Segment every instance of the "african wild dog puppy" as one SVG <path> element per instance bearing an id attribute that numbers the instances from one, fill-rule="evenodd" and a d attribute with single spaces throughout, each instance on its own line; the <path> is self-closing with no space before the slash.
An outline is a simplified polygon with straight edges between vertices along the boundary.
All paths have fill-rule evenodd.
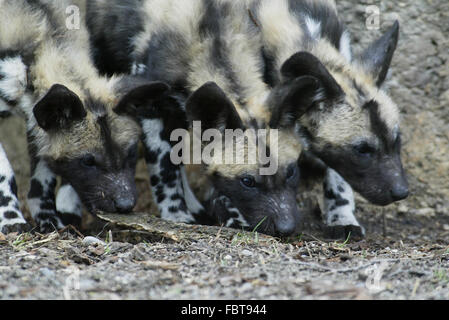
<path id="1" fill-rule="evenodd" d="M 20 211 L 17 196 L 17 186 L 13 171 L 8 160 L 1 144 L 0 145 L 0 232 L 5 234 L 14 231 L 22 231 L 27 229 L 27 224 Z"/>
<path id="2" fill-rule="evenodd" d="M 397 22 L 379 39 L 358 56 L 352 56 L 349 33 L 338 16 L 334 1 L 282 0 L 277 1 L 261 0 L 248 0 L 247 4 L 250 18 L 258 27 L 262 36 L 264 57 L 266 65 L 265 81 L 271 86 L 305 77 L 312 77 L 320 83 L 306 113 L 299 121 L 299 131 L 306 151 L 301 158 L 301 167 L 305 168 L 312 163 L 320 162 L 325 168 L 324 191 L 324 216 L 327 223 L 335 231 L 350 231 L 364 234 L 364 230 L 357 221 L 354 215 L 355 206 L 352 188 L 372 203 L 379 205 L 386 205 L 408 197 L 408 186 L 400 158 L 401 143 L 399 125 L 399 109 L 382 88 L 398 41 L 399 26 Z"/>
<path id="3" fill-rule="evenodd" d="M 168 2 L 162 1 L 124 1 L 121 6 L 110 6 L 109 2 L 99 0 L 92 2 L 90 25 L 102 71 L 127 70 L 153 80 L 160 79 L 169 82 L 177 91 L 177 98 L 181 101 L 198 87 L 197 74 L 202 75 L 204 80 L 222 81 L 221 85 L 237 104 L 238 111 L 254 102 L 253 95 L 263 98 L 263 93 L 254 89 L 259 83 L 256 74 L 262 72 L 264 83 L 274 90 L 304 81 L 316 81 L 316 86 L 304 86 L 294 105 L 309 110 L 298 122 L 298 131 L 307 150 L 303 155 L 302 166 L 314 162 L 325 168 L 324 191 L 325 220 L 332 229 L 365 233 L 353 214 L 355 208 L 352 187 L 371 202 L 382 206 L 407 197 L 408 187 L 400 159 L 399 110 L 382 88 L 398 40 L 398 27 L 397 23 L 358 57 L 352 58 L 349 34 L 339 18 L 334 1 L 282 0 L 278 1 L 262 0 L 233 1 L 229 0 Z M 263 118 L 260 113 L 250 111 L 250 118 L 258 122 Z M 275 119 L 279 109 L 268 108 Z M 301 94 L 307 97 L 312 93 L 313 98 L 300 100 Z M 261 58 L 264 64 L 258 64 Z"/>
<path id="4" fill-rule="evenodd" d="M 28 204 L 32 216 L 41 231 L 51 231 L 69 224 L 79 224 L 81 217 L 81 208 L 78 204 L 78 196 L 89 211 L 126 212 L 133 210 L 136 200 L 134 177 L 137 144 L 142 131 L 128 115 L 119 115 L 111 110 L 118 105 L 144 104 L 159 96 L 167 87 L 159 83 L 137 82 L 127 77 L 104 78 L 99 76 L 90 58 L 88 34 L 82 23 L 79 29 L 69 30 L 66 26 L 66 8 L 74 3 L 84 10 L 84 1 L 16 0 L 0 1 L 0 103 L 3 113 L 16 113 L 24 116 L 27 123 L 28 145 L 31 158 L 31 179 Z M 62 177 L 63 183 L 56 204 L 54 192 L 57 174 Z M 2 221 L 2 226 L 23 223 L 23 219 L 18 215 L 9 214 L 12 219 L 8 222 Z"/>
<path id="5" fill-rule="evenodd" d="M 88 21 L 100 66 L 104 72 L 111 73 L 117 68 L 140 75 L 149 80 L 160 80 L 170 84 L 171 104 L 179 103 L 186 113 L 189 126 L 196 120 L 201 121 L 203 133 L 206 129 L 265 129 L 270 133 L 278 129 L 279 149 L 270 138 L 267 143 L 269 151 L 278 157 L 278 169 L 274 175 L 260 175 L 260 165 L 240 164 L 221 164 L 221 157 L 215 157 L 209 165 L 189 166 L 187 172 L 180 168 L 188 215 L 201 207 L 194 197 L 199 197 L 212 218 L 228 226 L 253 228 L 260 223 L 258 231 L 280 235 L 290 235 L 295 231 L 300 214 L 296 202 L 296 188 L 299 181 L 299 173 L 297 162 L 301 149 L 299 139 L 295 135 L 295 122 L 303 112 L 302 104 L 308 106 L 308 101 L 313 98 L 318 81 L 310 77 L 284 82 L 271 89 L 264 81 L 265 66 L 262 54 L 262 43 L 258 28 L 247 17 L 247 11 L 243 10 L 237 15 L 233 15 L 231 5 L 213 1 L 190 0 L 186 1 L 105 1 L 99 0 L 88 3 Z M 166 196 L 163 179 L 153 173 L 151 177 L 154 190 L 161 187 L 158 202 L 167 201 L 168 211 L 161 217 L 181 221 L 185 218 L 178 218 L 179 208 L 171 205 L 174 198 Z M 173 126 L 164 127 L 153 120 L 143 119 L 142 125 L 149 139 L 154 136 L 168 136 Z M 150 165 L 161 157 L 167 158 L 165 165 L 169 167 L 169 141 L 164 141 L 165 147 L 149 153 L 147 160 Z M 248 141 L 239 137 L 235 143 L 237 148 L 246 149 Z M 191 192 L 186 182 L 192 183 L 195 194 Z M 190 221 L 199 218 L 195 215 L 190 215 Z"/>

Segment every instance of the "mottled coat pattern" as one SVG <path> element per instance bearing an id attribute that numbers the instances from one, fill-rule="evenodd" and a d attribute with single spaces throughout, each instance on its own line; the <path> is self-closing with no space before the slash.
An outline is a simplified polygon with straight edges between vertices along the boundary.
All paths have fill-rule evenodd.
<path id="1" fill-rule="evenodd" d="M 302 105 L 294 106 L 291 100 L 301 91 L 308 87 L 313 87 L 316 82 L 305 79 L 292 83 L 284 83 L 272 88 L 264 81 L 265 63 L 262 53 L 262 43 L 258 27 L 248 18 L 247 11 L 239 2 L 213 1 L 127 1 L 123 2 L 91 1 L 88 10 L 88 22 L 96 52 L 97 63 L 104 73 L 112 73 L 122 67 L 149 80 L 163 81 L 170 85 L 172 102 L 178 104 L 181 112 L 186 114 L 187 124 L 191 125 L 193 121 L 200 121 L 204 129 L 278 129 L 282 147 L 277 150 L 280 164 L 278 172 L 271 176 L 261 176 L 257 174 L 258 165 L 225 165 L 214 163 L 196 168 L 189 166 L 186 174 L 181 166 L 168 182 L 172 184 L 172 189 L 153 169 L 151 178 L 155 200 L 160 203 L 167 201 L 168 208 L 160 214 L 163 218 L 186 222 L 198 222 L 206 216 L 230 226 L 254 227 L 260 223 L 260 230 L 269 233 L 286 235 L 295 231 L 300 214 L 297 207 L 295 190 L 299 177 L 297 162 L 301 148 L 294 131 L 295 121 L 302 113 Z M 142 126 L 149 139 L 147 146 L 148 162 L 169 165 L 168 161 L 160 161 L 169 155 L 169 142 L 161 142 L 161 147 L 155 148 L 156 144 L 149 141 L 160 132 L 159 136 L 168 136 L 175 124 L 158 125 L 153 119 L 142 119 Z M 195 200 L 186 180 L 193 186 L 194 192 L 206 207 L 207 215 L 201 214 L 201 205 Z M 180 196 L 186 200 L 187 211 L 172 201 Z M 175 190 L 178 175 L 185 179 L 179 194 Z M 307 92 L 300 100 L 309 98 Z M 239 149 L 246 147 L 237 143 Z"/>
<path id="2" fill-rule="evenodd" d="M 149 80 L 161 80 L 173 87 L 172 95 L 186 112 L 188 120 L 203 119 L 217 121 L 216 112 L 225 113 L 228 121 L 220 121 L 230 128 L 239 127 L 239 120 L 247 127 L 257 128 L 278 127 L 298 118 L 295 133 L 291 132 L 291 136 L 299 135 L 305 150 L 300 162 L 301 167 L 306 168 L 313 162 L 324 168 L 324 214 L 327 225 L 364 233 L 354 215 L 353 188 L 373 203 L 383 205 L 405 198 L 409 192 L 399 155 L 400 147 L 399 110 L 381 87 L 385 80 L 398 39 L 398 23 L 394 24 L 384 35 L 358 56 L 353 57 L 349 33 L 339 18 L 334 1 L 289 0 L 201 1 L 138 1 L 126 0 L 112 6 L 110 1 L 98 0 L 90 3 L 88 10 L 90 28 L 96 52 L 97 63 L 104 73 L 111 73 L 118 70 L 141 75 Z M 232 194 L 226 187 L 241 190 L 228 179 L 220 185 L 220 179 L 214 181 L 214 188 L 210 189 L 202 178 L 210 182 L 213 175 L 238 177 L 243 173 L 229 165 L 215 170 L 204 166 L 190 183 L 201 182 L 194 190 L 211 204 L 224 208 L 223 212 L 244 212 L 228 206 L 232 203 L 238 207 L 245 198 L 231 200 L 223 193 Z M 165 194 L 159 184 L 160 180 L 156 175 L 153 179 L 161 202 Z M 231 118 L 232 112 L 223 112 L 234 105 L 240 119 Z M 201 85 L 212 80 L 230 101 L 222 101 L 222 95 L 213 84 Z M 152 133 L 157 124 L 153 123 L 144 130 Z M 209 118 L 201 114 L 203 108 L 209 107 Z"/>
<path id="3" fill-rule="evenodd" d="M 80 199 L 89 211 L 126 212 L 132 210 L 136 200 L 134 177 L 137 144 L 142 131 L 131 117 L 112 111 L 119 105 L 123 107 L 133 103 L 147 103 L 159 95 L 160 91 L 147 82 L 141 82 L 125 77 L 100 77 L 92 62 L 87 31 L 83 23 L 76 29 L 68 29 L 66 9 L 73 4 L 84 13 L 86 1 L 4 0 L 0 3 L 0 106 L 2 114 L 20 114 L 26 119 L 29 151 L 31 158 L 31 179 L 28 197 L 28 205 L 33 218 L 41 231 L 52 231 L 68 224 L 79 224 L 81 216 Z M 62 186 L 55 202 L 55 191 L 57 174 L 62 177 Z M 148 90 L 143 95 L 139 86 L 144 84 Z M 6 223 L 14 225 L 18 220 L 14 218 Z"/>

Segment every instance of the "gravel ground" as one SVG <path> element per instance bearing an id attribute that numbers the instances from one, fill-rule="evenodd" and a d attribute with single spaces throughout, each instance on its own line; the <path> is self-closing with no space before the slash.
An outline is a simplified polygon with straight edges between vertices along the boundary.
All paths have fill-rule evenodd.
<path id="1" fill-rule="evenodd" d="M 306 217 L 302 234 L 292 239 L 277 239 L 254 233 L 210 227 L 175 225 L 139 214 L 127 218 L 109 216 L 103 218 L 117 223 L 106 222 L 89 216 L 81 231 L 68 230 L 47 235 L 32 234 L 0 236 L 0 299 L 383 299 L 449 299 L 449 15 L 448 0 L 392 1 L 360 1 L 338 1 L 339 10 L 351 30 L 356 48 L 363 47 L 391 25 L 394 19 L 399 19 L 401 25 L 400 42 L 393 62 L 390 91 L 402 111 L 404 144 L 403 158 L 411 186 L 411 195 L 406 201 L 383 208 L 373 207 L 358 197 L 357 214 L 368 232 L 364 240 L 351 239 L 327 240 L 316 209 L 318 201 L 317 186 L 302 193 L 301 204 L 312 212 Z M 28 213 L 24 200 L 29 181 L 28 159 L 25 147 L 24 125 L 20 119 L 0 120 L 0 138 L 17 173 L 23 212 Z M 140 162 L 137 178 L 140 194 L 137 212 L 154 212 L 150 199 L 144 163 Z M 380 9 L 380 30 L 366 30 L 365 11 L 368 5 L 377 5 Z M 140 223 L 131 222 L 135 217 Z"/>
<path id="2" fill-rule="evenodd" d="M 116 229 L 103 241 L 93 237 L 82 237 L 67 231 L 48 235 L 9 235 L 0 241 L 0 298 L 6 299 L 229 299 L 449 299 L 449 294 L 449 245 L 443 241 L 424 241 L 420 235 L 399 240 L 395 237 L 371 236 L 361 241 L 324 241 L 312 235 L 304 234 L 295 239 L 281 240 L 261 235 L 211 227 L 197 227 L 176 225 L 176 233 L 167 233 L 159 237 L 154 234 Z M 108 241 L 118 236 L 121 241 Z"/>

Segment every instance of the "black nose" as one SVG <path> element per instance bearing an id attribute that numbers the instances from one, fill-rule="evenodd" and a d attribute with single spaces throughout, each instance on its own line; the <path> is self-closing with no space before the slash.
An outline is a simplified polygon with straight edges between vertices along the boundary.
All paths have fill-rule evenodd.
<path id="1" fill-rule="evenodd" d="M 116 209 L 118 213 L 128 213 L 132 211 L 135 205 L 135 200 L 130 198 L 116 198 L 114 202 Z"/>
<path id="2" fill-rule="evenodd" d="M 409 190 L 407 185 L 399 184 L 394 186 L 393 187 L 391 190 L 391 196 L 394 201 L 399 201 L 404 199 L 408 197 L 409 193 Z"/>
<path id="3" fill-rule="evenodd" d="M 282 237 L 286 237 L 291 235 L 295 232 L 296 228 L 296 222 L 294 218 L 290 218 L 292 219 L 284 219 L 276 221 L 275 225 L 276 231 L 276 235 Z"/>

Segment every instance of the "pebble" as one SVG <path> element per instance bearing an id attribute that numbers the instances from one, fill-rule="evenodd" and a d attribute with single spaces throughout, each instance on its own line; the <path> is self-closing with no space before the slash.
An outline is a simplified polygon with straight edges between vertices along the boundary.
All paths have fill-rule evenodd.
<path id="1" fill-rule="evenodd" d="M 409 210 L 409 208 L 404 204 L 400 204 L 397 210 L 398 213 L 404 214 L 408 212 Z"/>
<path id="2" fill-rule="evenodd" d="M 435 215 L 435 210 L 432 208 L 426 207 L 428 208 L 422 208 L 410 211 L 414 214 L 420 216 L 434 217 Z"/>
<path id="3" fill-rule="evenodd" d="M 241 251 L 241 255 L 246 256 L 251 256 L 254 254 L 250 251 L 245 249 Z"/>
<path id="4" fill-rule="evenodd" d="M 82 244 L 86 246 L 98 244 L 102 244 L 103 246 L 105 243 L 105 242 L 97 238 L 91 236 L 87 236 L 82 240 Z"/>

